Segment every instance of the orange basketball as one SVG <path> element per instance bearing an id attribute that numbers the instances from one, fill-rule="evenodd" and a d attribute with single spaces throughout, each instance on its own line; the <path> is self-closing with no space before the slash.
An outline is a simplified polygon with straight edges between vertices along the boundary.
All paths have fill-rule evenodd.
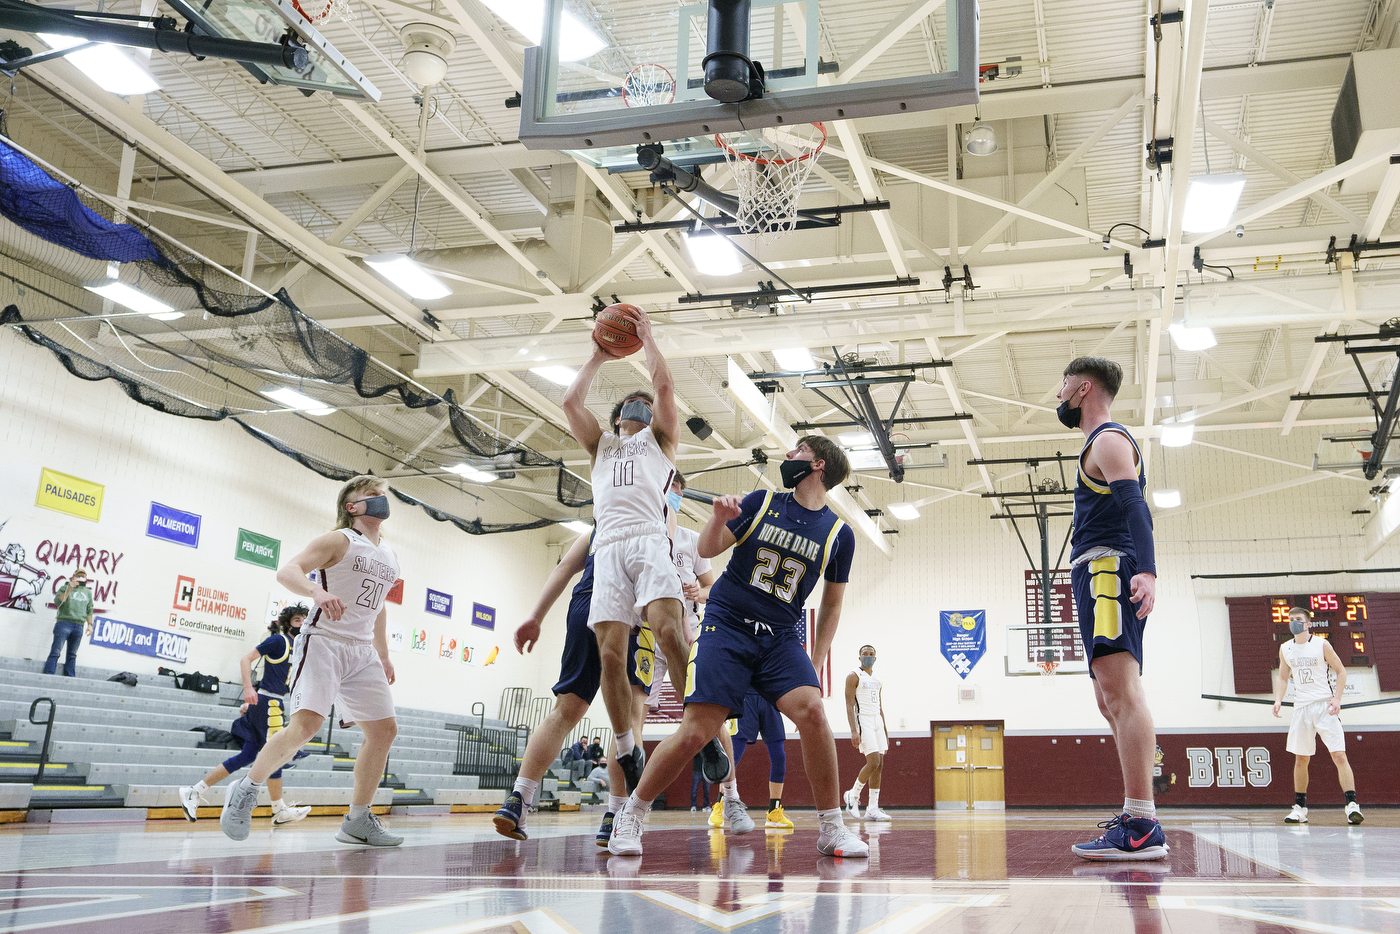
<path id="1" fill-rule="evenodd" d="M 592 334 L 593 340 L 607 351 L 619 357 L 628 356 L 641 348 L 642 344 L 637 334 L 634 320 L 623 312 L 630 310 L 638 310 L 635 306 L 623 303 L 609 305 L 599 312 L 596 318 Z"/>

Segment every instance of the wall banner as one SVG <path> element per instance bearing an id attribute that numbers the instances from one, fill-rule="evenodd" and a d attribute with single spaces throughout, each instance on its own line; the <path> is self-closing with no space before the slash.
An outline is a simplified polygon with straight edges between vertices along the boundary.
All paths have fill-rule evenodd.
<path id="1" fill-rule="evenodd" d="M 986 633 L 985 610 L 971 611 L 940 611 L 940 646 L 943 655 L 961 678 L 965 679 L 985 653 Z"/>
<path id="2" fill-rule="evenodd" d="M 425 610 L 430 613 L 449 618 L 452 614 L 452 595 L 427 588 Z"/>
<path id="3" fill-rule="evenodd" d="M 472 625 L 487 629 L 494 630 L 495 622 L 495 608 L 474 602 L 473 606 Z"/>
<path id="4" fill-rule="evenodd" d="M 419 654 L 424 655 L 429 654 L 428 637 L 428 633 L 426 629 L 422 627 L 415 627 L 410 631 L 411 639 L 410 651 L 415 654 Z"/>
<path id="5" fill-rule="evenodd" d="M 457 638 L 452 636 L 442 635 L 439 639 L 438 654 L 439 660 L 450 661 L 457 656 L 459 644 Z"/>
<path id="6" fill-rule="evenodd" d="M 386 622 L 386 634 L 388 649 L 392 652 L 404 652 L 407 648 L 407 631 L 403 623 Z"/>
<path id="7" fill-rule="evenodd" d="M 184 664 L 187 658 L 190 638 L 176 633 L 166 632 L 116 620 L 103 616 L 95 618 L 91 644 Z"/>
<path id="8" fill-rule="evenodd" d="M 61 512 L 95 522 L 100 520 L 105 488 L 99 484 L 46 468 L 42 468 L 35 502 L 37 506 Z"/>
<path id="9" fill-rule="evenodd" d="M 235 554 L 236 560 L 260 566 L 274 571 L 278 568 L 280 553 L 280 541 L 245 529 L 239 528 Z"/>
<path id="10" fill-rule="evenodd" d="M 198 547 L 200 535 L 201 519 L 200 515 L 172 508 L 152 501 L 148 521 L 147 536 L 194 548 Z"/>

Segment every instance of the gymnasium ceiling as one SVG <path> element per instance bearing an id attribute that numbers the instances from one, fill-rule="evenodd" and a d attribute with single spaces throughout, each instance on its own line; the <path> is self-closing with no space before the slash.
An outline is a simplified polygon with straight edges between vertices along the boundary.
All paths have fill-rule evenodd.
<path id="1" fill-rule="evenodd" d="M 926 503 L 1025 483 L 1023 467 L 966 468 L 967 459 L 1020 457 L 1078 448 L 1052 414 L 1061 369 L 1072 356 L 1093 352 L 1120 360 L 1127 376 L 1118 415 L 1154 439 L 1163 421 L 1195 410 L 1198 440 L 1222 431 L 1242 457 L 1263 456 L 1279 435 L 1370 432 L 1369 410 L 1361 400 L 1289 401 L 1292 394 L 1359 390 L 1361 381 L 1339 345 L 1314 343 L 1319 332 L 1373 330 L 1400 308 L 1398 259 L 1372 255 L 1345 272 L 1323 261 L 1329 239 L 1396 240 L 1400 166 L 1391 166 L 1379 191 L 1338 191 L 1329 122 L 1351 52 L 1400 45 L 1400 0 L 1205 2 L 1106 0 L 988 0 L 981 4 L 981 61 L 1022 58 L 1022 74 L 982 84 L 981 115 L 997 131 L 1001 150 L 982 159 L 960 151 L 973 107 L 855 121 L 821 158 L 804 205 L 889 198 L 891 215 L 856 215 L 836 232 L 802 231 L 758 253 L 797 286 L 919 277 L 920 287 L 772 309 L 679 301 L 686 294 L 752 290 L 758 271 L 720 280 L 699 274 L 675 234 L 613 235 L 608 222 L 677 215 L 642 174 L 603 175 L 558 152 L 526 151 L 515 138 L 519 112 L 503 104 L 520 86 L 522 38 L 475 0 L 434 0 L 431 10 L 396 0 L 351 0 L 352 17 L 326 21 L 321 31 L 383 91 L 381 101 L 355 103 L 259 83 L 236 63 L 156 54 L 149 64 L 161 90 L 126 100 L 102 91 L 62 60 L 24 69 L 3 99 L 8 133 L 19 145 L 183 243 L 269 290 L 285 284 L 301 309 L 437 392 L 451 388 L 481 420 L 583 470 L 587 461 L 563 430 L 562 390 L 526 367 L 580 362 L 595 296 L 636 301 L 652 311 L 672 360 L 682 407 L 715 428 L 707 442 L 685 434 L 683 470 L 746 462 L 752 447 L 774 447 L 723 386 L 729 355 L 746 371 L 776 370 L 772 349 L 803 344 L 828 363 L 838 353 L 884 364 L 951 359 L 953 366 L 919 371 L 899 415 L 972 417 L 900 428 L 916 448 L 903 490 L 872 469 L 858 497 L 867 508 L 898 500 Z M 1184 181 L 1207 170 L 1243 170 L 1249 178 L 1231 232 L 1199 242 L 1179 228 Z M 420 145 L 420 92 L 400 70 L 400 27 L 426 16 L 457 35 L 446 79 L 429 91 Z M 408 251 L 445 275 L 455 294 L 424 305 L 442 325 L 431 328 L 410 300 L 360 265 L 365 254 Z M 834 0 L 822 3 L 822 58 L 839 62 L 903 4 Z M 407 452 L 433 445 L 435 433 L 388 402 L 326 416 Z M 494 489 L 488 501 L 504 513 L 569 518 L 546 484 L 519 477 Z M 784 379 L 777 412 L 788 424 L 841 418 L 822 397 Z M 640 357 L 607 366 L 593 399 L 598 413 L 642 378 Z M 1181 320 L 1214 328 L 1219 344 L 1204 353 L 1176 350 L 1165 328 Z M 570 7 L 595 22 L 647 15 L 645 0 L 582 1 Z M 72 277 L 63 264 L 27 257 L 14 227 L 3 225 L 5 252 L 53 283 Z M 1174 161 L 1157 173 L 1143 158 L 1151 138 L 1175 137 Z M 1169 246 L 1144 251 L 1137 231 L 1119 227 L 1108 253 L 1099 238 L 1120 221 L 1140 225 Z M 943 291 L 943 267 L 966 264 L 978 289 Z M 1148 16 L 1160 10 L 1186 12 L 1155 44 Z M 940 19 L 915 23 L 935 57 L 943 40 Z M 1395 364 L 1387 354 L 1366 363 L 1374 384 L 1385 385 Z M 700 484 L 715 489 L 753 485 L 752 470 Z M 141 0 L 115 0 L 106 11 L 142 13 Z M 372 465 L 420 477 L 433 468 Z M 896 390 L 879 389 L 875 397 L 887 412 Z M 335 269 L 360 268 L 347 286 Z M 1209 266 L 1192 269 L 1194 246 Z M 588 225 L 570 223 L 580 204 Z"/>

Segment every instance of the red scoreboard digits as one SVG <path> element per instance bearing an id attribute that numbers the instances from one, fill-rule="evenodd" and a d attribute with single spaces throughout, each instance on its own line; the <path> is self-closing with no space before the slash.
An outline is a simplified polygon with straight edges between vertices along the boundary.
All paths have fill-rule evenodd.
<path id="1" fill-rule="evenodd" d="M 1319 611 L 1327 612 L 1336 611 L 1339 607 L 1337 594 L 1315 594 L 1310 596 L 1310 609 L 1316 612 Z"/>

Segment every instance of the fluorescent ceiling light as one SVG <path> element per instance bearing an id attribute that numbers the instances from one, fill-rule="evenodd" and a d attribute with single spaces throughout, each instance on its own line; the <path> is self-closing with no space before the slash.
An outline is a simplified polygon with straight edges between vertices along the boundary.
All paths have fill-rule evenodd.
<path id="1" fill-rule="evenodd" d="M 1226 227 L 1239 202 L 1246 180 L 1244 173 L 1232 172 L 1191 177 L 1182 220 L 1182 229 L 1189 233 L 1215 231 Z"/>
<path id="2" fill-rule="evenodd" d="M 919 518 L 920 512 L 914 504 L 908 503 L 892 503 L 887 506 L 890 513 L 896 518 L 903 520 L 910 520 Z"/>
<path id="3" fill-rule="evenodd" d="M 68 54 L 65 58 L 102 88 L 112 93 L 124 96 L 144 94 L 158 90 L 160 86 L 153 77 L 126 52 L 111 44 L 99 43 Z M 54 50 L 68 49 L 89 42 L 82 38 L 42 33 L 38 37 Z"/>
<path id="4" fill-rule="evenodd" d="M 1167 509 L 1177 507 L 1181 505 L 1182 499 L 1180 491 L 1176 489 L 1160 489 L 1154 491 L 1152 495 L 1154 505 L 1160 508 Z"/>
<path id="5" fill-rule="evenodd" d="M 866 429 L 838 434 L 838 439 L 841 444 L 848 447 L 860 447 L 872 444 L 874 441 L 873 435 Z"/>
<path id="6" fill-rule="evenodd" d="M 803 371 L 815 369 L 815 362 L 809 350 L 803 346 L 794 348 L 783 348 L 774 350 L 773 355 L 779 367 L 786 371 Z"/>
<path id="7" fill-rule="evenodd" d="M 701 274 L 718 277 L 724 277 L 736 275 L 742 272 L 742 265 L 737 251 L 727 239 L 715 234 L 696 234 L 684 233 L 683 238 L 696 268 Z"/>
<path id="8" fill-rule="evenodd" d="M 263 395 L 291 409 L 319 416 L 333 413 L 335 409 L 328 406 L 323 402 L 289 387 L 275 386 L 266 386 L 258 391 Z"/>
<path id="9" fill-rule="evenodd" d="M 566 366 L 545 366 L 532 368 L 530 372 L 560 386 L 570 386 L 577 375 L 575 370 Z"/>
<path id="10" fill-rule="evenodd" d="M 1212 329 L 1206 326 L 1190 327 L 1180 323 L 1175 323 L 1170 326 L 1168 330 L 1177 349 L 1187 352 L 1195 352 L 1209 349 L 1217 345 L 1217 340 Z"/>
<path id="11" fill-rule="evenodd" d="M 570 520 L 559 523 L 562 527 L 578 534 L 587 534 L 591 532 L 592 527 L 589 523 L 579 520 Z"/>
<path id="12" fill-rule="evenodd" d="M 474 482 L 485 483 L 490 483 L 499 479 L 496 474 L 478 469 L 466 463 L 461 463 L 445 467 L 444 469 Z"/>
<path id="13" fill-rule="evenodd" d="M 397 288 L 415 299 L 422 300 L 431 300 L 441 298 L 451 294 L 450 289 L 411 258 L 403 254 L 378 254 L 365 257 L 364 261 Z"/>
<path id="14" fill-rule="evenodd" d="M 543 0 L 482 0 L 488 8 L 534 44 L 539 46 L 542 42 L 545 5 Z M 566 10 L 562 13 L 558 53 L 560 61 L 571 62 L 587 59 L 606 47 L 607 43 L 573 14 Z"/>
<path id="15" fill-rule="evenodd" d="M 165 314 L 174 311 L 173 307 L 123 282 L 114 279 L 84 286 L 84 288 L 132 311 L 149 315 Z"/>
<path id="16" fill-rule="evenodd" d="M 1162 424 L 1161 442 L 1163 446 L 1172 447 L 1182 447 L 1190 444 L 1194 434 L 1194 424 Z"/>
<path id="17" fill-rule="evenodd" d="M 170 311 L 153 313 L 148 315 L 151 319 L 162 321 L 168 321 L 180 319 L 186 315 L 183 311 Z"/>

